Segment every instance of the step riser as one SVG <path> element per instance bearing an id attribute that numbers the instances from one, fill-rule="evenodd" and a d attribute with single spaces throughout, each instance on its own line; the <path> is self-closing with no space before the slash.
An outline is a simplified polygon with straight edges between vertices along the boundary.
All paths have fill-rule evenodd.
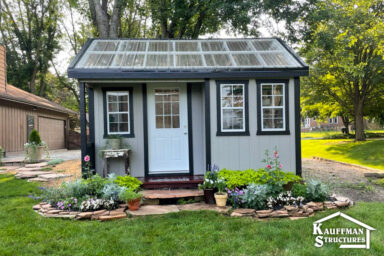
<path id="1" fill-rule="evenodd" d="M 189 188 L 196 189 L 198 188 L 198 184 L 188 183 L 190 184 L 143 184 L 142 187 L 144 189 L 172 189 Z"/>

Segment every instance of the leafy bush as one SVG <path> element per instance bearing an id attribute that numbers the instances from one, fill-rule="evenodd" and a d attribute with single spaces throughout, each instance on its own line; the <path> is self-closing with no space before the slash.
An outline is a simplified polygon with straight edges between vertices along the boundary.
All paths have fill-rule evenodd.
<path id="1" fill-rule="evenodd" d="M 61 188 L 63 192 L 63 198 L 72 198 L 70 197 L 77 198 L 82 198 L 88 195 L 90 195 L 88 185 L 83 182 L 84 181 L 80 179 L 73 182 L 64 182 L 61 187 Z"/>
<path id="2" fill-rule="evenodd" d="M 128 189 L 126 189 L 120 192 L 122 193 L 119 194 L 119 198 L 124 201 L 129 202 L 142 197 L 142 194 L 136 192 Z"/>
<path id="3" fill-rule="evenodd" d="M 102 198 L 105 199 L 111 199 L 115 201 L 118 201 L 120 193 L 125 190 L 125 188 L 118 185 L 114 183 L 109 183 L 111 184 L 107 184 L 103 187 L 102 194 Z"/>
<path id="4" fill-rule="evenodd" d="M 256 170 L 250 169 L 242 171 L 222 169 L 218 172 L 218 177 L 224 179 L 229 189 L 233 189 L 237 187 L 242 188 L 253 183 L 256 184 L 274 184 L 283 185 L 289 182 L 298 182 L 302 178 L 289 172 L 277 171 L 272 171 L 268 172 L 263 169 Z"/>
<path id="5" fill-rule="evenodd" d="M 373 180 L 373 183 L 380 186 L 384 186 L 384 178 L 379 179 Z"/>
<path id="6" fill-rule="evenodd" d="M 242 200 L 244 201 L 244 205 L 246 208 L 250 208 L 258 210 L 267 208 L 266 207 L 266 201 L 268 193 L 268 190 L 267 185 L 262 185 L 250 184 L 247 188 L 243 190 Z"/>
<path id="7" fill-rule="evenodd" d="M 309 180 L 307 183 L 307 188 L 306 199 L 309 201 L 321 202 L 326 200 L 328 196 L 328 190 L 327 186 L 319 181 L 315 180 Z"/>
<path id="8" fill-rule="evenodd" d="M 38 131 L 34 129 L 33 129 L 29 135 L 29 143 L 36 145 L 40 145 L 42 142 Z"/>
<path id="9" fill-rule="evenodd" d="M 115 183 L 116 183 L 120 186 L 122 186 L 127 188 L 130 190 L 134 191 L 138 191 L 139 190 L 141 185 L 142 185 L 142 182 L 136 178 L 131 176 L 119 176 L 115 179 Z"/>
<path id="10" fill-rule="evenodd" d="M 102 190 L 106 182 L 106 180 L 101 177 L 97 174 L 96 174 L 87 179 L 85 179 L 84 178 L 83 183 L 86 184 L 88 191 L 88 195 L 93 195 L 99 197 L 102 195 Z"/>
<path id="11" fill-rule="evenodd" d="M 294 197 L 298 197 L 300 196 L 305 198 L 307 195 L 307 186 L 305 184 L 295 183 L 292 188 L 291 190 L 292 194 Z"/>

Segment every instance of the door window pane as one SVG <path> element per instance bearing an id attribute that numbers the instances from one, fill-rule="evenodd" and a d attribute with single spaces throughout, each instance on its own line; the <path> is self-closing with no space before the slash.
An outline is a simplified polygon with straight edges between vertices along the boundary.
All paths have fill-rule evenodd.
<path id="1" fill-rule="evenodd" d="M 155 99 L 156 127 L 157 129 L 166 128 L 180 128 L 179 107 L 180 102 L 179 101 L 179 89 L 155 89 Z"/>

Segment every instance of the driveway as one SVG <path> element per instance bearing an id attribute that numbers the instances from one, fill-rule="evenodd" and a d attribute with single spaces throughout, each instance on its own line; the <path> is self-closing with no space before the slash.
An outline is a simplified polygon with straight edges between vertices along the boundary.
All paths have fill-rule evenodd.
<path id="1" fill-rule="evenodd" d="M 81 151 L 79 150 L 70 150 L 63 149 L 59 150 L 50 150 L 49 153 L 50 159 L 61 159 L 65 161 L 70 160 L 77 160 L 81 158 Z M 18 152 L 16 153 L 9 153 L 8 152 L 7 157 L 3 158 L 3 162 L 9 161 L 16 162 L 23 161 L 25 157 L 25 153 L 23 152 Z M 46 155 L 44 152 L 43 156 L 45 159 Z"/>

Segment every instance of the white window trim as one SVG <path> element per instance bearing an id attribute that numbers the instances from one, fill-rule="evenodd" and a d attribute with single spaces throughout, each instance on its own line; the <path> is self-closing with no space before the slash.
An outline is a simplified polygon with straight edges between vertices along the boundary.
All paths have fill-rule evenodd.
<path id="1" fill-rule="evenodd" d="M 261 96 L 260 98 L 261 114 L 261 130 L 264 131 L 285 131 L 286 129 L 286 104 L 285 99 L 286 95 L 285 88 L 285 83 L 261 83 L 260 90 L 260 92 L 259 92 Z M 282 107 L 270 106 L 263 106 L 262 97 L 263 97 L 262 90 L 262 89 L 264 85 L 282 85 L 283 91 L 282 95 L 283 101 Z M 283 128 L 264 128 L 264 122 L 263 109 L 283 109 Z"/>
<path id="2" fill-rule="evenodd" d="M 110 135 L 118 135 L 122 134 L 123 135 L 127 135 L 131 134 L 130 127 L 131 126 L 130 119 L 130 112 L 129 91 L 107 91 L 106 94 L 106 101 L 107 107 L 106 105 L 107 111 L 107 134 Z M 128 131 L 126 132 L 110 132 L 110 124 L 109 115 L 112 114 L 128 114 Z M 128 111 L 120 112 L 110 112 L 109 109 L 109 100 L 108 95 L 119 96 L 127 95 L 127 99 Z"/>
<path id="3" fill-rule="evenodd" d="M 245 84 L 233 83 L 229 83 L 225 84 L 220 84 L 220 91 L 219 96 L 220 94 L 220 100 L 219 98 L 220 103 L 221 127 L 220 127 L 221 132 L 243 132 L 246 130 L 245 124 L 246 126 L 245 117 Z M 222 104 L 222 90 L 223 86 L 229 86 L 227 85 L 234 86 L 242 86 L 243 88 L 243 95 L 242 93 L 243 99 L 243 106 L 241 107 L 223 107 Z M 225 109 L 242 109 L 243 111 L 243 129 L 224 129 L 223 126 L 223 119 L 224 121 L 223 114 L 223 110 Z"/>

